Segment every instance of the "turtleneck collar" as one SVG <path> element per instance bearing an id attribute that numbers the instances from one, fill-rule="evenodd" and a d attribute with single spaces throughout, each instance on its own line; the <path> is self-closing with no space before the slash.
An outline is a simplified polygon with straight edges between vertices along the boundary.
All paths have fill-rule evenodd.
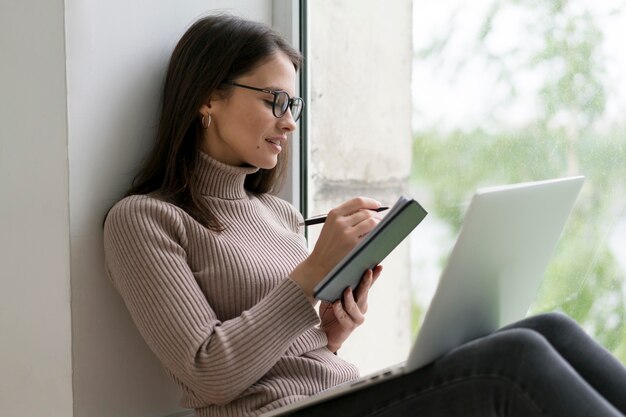
<path id="1" fill-rule="evenodd" d="M 246 191 L 244 188 L 244 183 L 246 175 L 253 174 L 260 169 L 256 167 L 244 167 L 228 165 L 218 161 L 201 151 L 198 154 L 196 170 L 198 174 L 199 184 L 201 193 L 206 196 L 229 200 L 233 200 L 246 198 Z"/>

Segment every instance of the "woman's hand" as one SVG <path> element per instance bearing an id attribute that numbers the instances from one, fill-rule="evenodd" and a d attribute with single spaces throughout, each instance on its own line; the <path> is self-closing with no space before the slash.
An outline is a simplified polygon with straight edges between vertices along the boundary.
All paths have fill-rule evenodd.
<path id="1" fill-rule="evenodd" d="M 381 204 L 375 200 L 363 197 L 358 197 L 347 201 L 329 212 L 319 237 L 311 254 L 308 258 L 295 268 L 291 275 L 292 280 L 299 284 L 314 304 L 313 289 L 316 285 L 357 243 L 379 223 L 382 217 L 375 209 L 379 208 Z"/>
<path id="2" fill-rule="evenodd" d="M 344 290 L 342 300 L 338 300 L 333 303 L 322 301 L 319 308 L 319 313 L 321 321 L 320 328 L 326 333 L 328 341 L 328 349 L 335 353 L 355 329 L 364 322 L 368 306 L 367 302 L 369 290 L 380 274 L 383 266 L 379 265 L 372 270 L 367 270 L 353 293 L 349 287 Z"/>

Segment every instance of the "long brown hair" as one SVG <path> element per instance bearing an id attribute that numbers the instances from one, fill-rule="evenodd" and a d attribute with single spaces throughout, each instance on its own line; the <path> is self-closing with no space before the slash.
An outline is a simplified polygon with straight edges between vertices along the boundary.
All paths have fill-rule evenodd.
<path id="1" fill-rule="evenodd" d="M 169 64 L 163 89 L 162 104 L 155 145 L 143 163 L 126 196 L 159 191 L 160 197 L 180 207 L 206 227 L 215 230 L 221 230 L 220 222 L 211 212 L 200 193 L 196 175 L 196 160 L 203 134 L 198 111 L 202 104 L 207 102 L 212 93 L 219 89 L 221 94 L 228 94 L 230 87 L 224 81 L 234 79 L 251 71 L 264 60 L 279 51 L 286 54 L 298 71 L 302 57 L 276 32 L 264 24 L 229 15 L 211 15 L 196 21 L 184 34 L 173 51 Z M 261 169 L 257 172 L 246 177 L 244 185 L 247 190 L 256 193 L 275 192 L 282 184 L 287 164 L 288 148 L 279 154 L 277 166 L 268 170 Z"/>

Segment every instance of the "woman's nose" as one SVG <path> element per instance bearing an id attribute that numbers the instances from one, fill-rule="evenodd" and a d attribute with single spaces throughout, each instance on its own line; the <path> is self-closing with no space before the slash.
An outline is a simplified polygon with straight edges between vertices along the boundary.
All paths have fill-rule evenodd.
<path id="1" fill-rule="evenodd" d="M 287 109 L 287 111 L 279 118 L 279 122 L 280 126 L 283 131 L 291 132 L 295 130 L 297 127 L 297 125 L 293 118 L 291 111 L 291 109 Z"/>

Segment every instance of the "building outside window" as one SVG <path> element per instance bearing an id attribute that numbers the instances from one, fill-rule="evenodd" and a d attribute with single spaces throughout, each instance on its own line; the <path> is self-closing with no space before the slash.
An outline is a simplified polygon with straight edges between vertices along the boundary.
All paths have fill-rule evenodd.
<path id="1" fill-rule="evenodd" d="M 477 187 L 584 174 L 588 178 L 529 313 L 560 310 L 570 315 L 626 364 L 626 54 L 621 46 L 626 5 L 623 1 L 594 2 L 587 0 L 524 2 L 509 0 L 448 0 L 434 4 L 422 1 L 318 0 L 307 4 L 308 73 L 309 78 L 307 215 L 322 213 L 354 195 L 367 195 L 391 205 L 401 193 L 415 197 L 430 213 L 406 241 L 383 262 L 384 273 L 373 289 L 367 321 L 341 351 L 365 373 L 405 359 L 462 222 L 464 207 Z M 311 248 L 321 227 L 308 230 Z"/>

